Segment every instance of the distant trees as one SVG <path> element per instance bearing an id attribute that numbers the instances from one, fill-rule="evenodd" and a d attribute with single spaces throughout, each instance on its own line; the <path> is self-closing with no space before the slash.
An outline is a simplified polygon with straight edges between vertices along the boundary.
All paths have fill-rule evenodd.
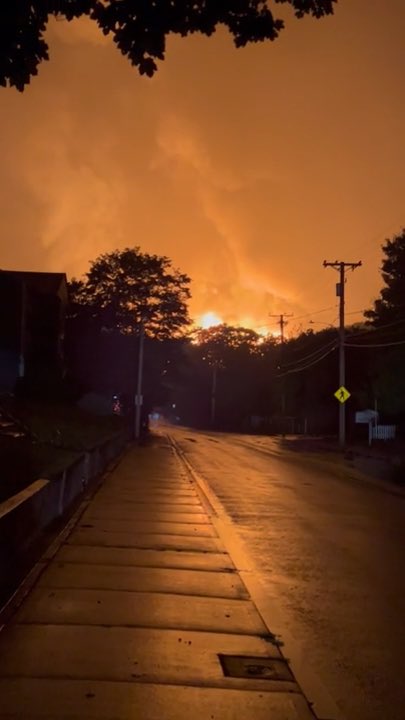
<path id="1" fill-rule="evenodd" d="M 280 432 L 283 427 L 289 431 L 307 428 L 310 433 L 336 433 L 339 406 L 334 394 L 338 385 L 338 328 L 331 327 L 317 332 L 310 330 L 285 340 L 282 351 L 280 341 L 272 337 L 262 338 L 251 330 L 223 325 L 197 332 L 195 344 L 189 343 L 187 351 L 188 365 L 173 393 L 179 403 L 179 413 L 184 421 L 207 426 L 211 424 L 210 406 L 215 372 L 216 392 L 215 425 L 218 429 Z M 383 421 L 396 423 L 403 433 L 405 426 L 405 229 L 383 244 L 382 276 L 384 285 L 373 307 L 365 313 L 369 323 L 358 323 L 346 330 L 346 356 L 347 386 L 351 394 L 347 407 L 349 437 L 365 432 L 364 427 L 355 426 L 355 411 L 378 407 Z M 281 419 L 283 403 L 286 419 Z M 282 389 L 285 401 L 281 402 Z"/>
<path id="2" fill-rule="evenodd" d="M 220 348 L 224 351 L 227 349 L 235 349 L 242 348 L 246 351 L 254 353 L 258 351 L 263 340 L 262 336 L 251 329 L 238 326 L 231 326 L 227 324 L 221 324 L 205 329 L 198 329 L 195 334 L 196 341 L 201 345 L 206 347 L 210 346 Z"/>
<path id="3" fill-rule="evenodd" d="M 252 415 L 262 416 L 273 413 L 277 405 L 274 396 L 277 391 L 273 375 L 276 353 L 270 354 L 276 342 L 267 341 L 251 329 L 223 324 L 204 330 L 199 330 L 194 333 L 193 339 L 188 341 L 185 350 L 186 361 L 180 378 L 173 388 L 173 393 L 180 416 L 185 423 L 231 430 L 249 429 Z"/>
<path id="4" fill-rule="evenodd" d="M 401 232 L 386 240 L 382 247 L 383 253 L 381 272 L 384 285 L 372 308 L 364 313 L 368 322 L 346 329 L 346 367 L 347 383 L 351 396 L 347 406 L 349 430 L 360 432 L 354 425 L 354 414 L 356 410 L 377 407 L 387 421 L 405 425 L 405 228 Z M 285 342 L 281 372 L 285 382 L 287 414 L 308 417 L 310 431 L 333 431 L 336 426 L 337 404 L 332 394 L 337 388 L 338 357 L 336 352 L 337 334 L 335 328 L 316 333 L 306 332 Z"/>
<path id="5" fill-rule="evenodd" d="M 157 68 L 156 60 L 164 60 L 167 36 L 173 33 L 185 36 L 198 31 L 210 37 L 219 25 L 225 25 L 233 37 L 236 46 L 241 47 L 251 42 L 275 40 L 284 26 L 284 21 L 274 16 L 265 0 L 166 0 L 155 1 L 151 0 L 18 0 L 18 2 L 0 2 L 0 84 L 14 86 L 21 91 L 38 72 L 38 67 L 41 62 L 49 59 L 49 50 L 45 35 L 49 20 L 56 16 L 67 20 L 87 16 L 96 23 L 105 35 L 111 35 L 118 48 L 142 74 L 152 76 Z M 275 0 L 275 2 L 290 4 L 298 18 L 308 15 L 318 18 L 332 13 L 336 0 Z"/>
<path id="6" fill-rule="evenodd" d="M 288 421 L 285 425 L 288 430 L 307 427 L 310 432 L 333 432 L 336 426 L 337 414 L 337 402 L 333 395 L 337 388 L 338 366 L 338 357 L 336 349 L 338 342 L 337 328 L 326 328 L 316 332 L 310 330 L 303 332 L 296 337 L 290 338 L 285 342 L 280 366 L 278 372 L 278 384 L 281 380 L 284 384 L 285 400 L 285 413 L 287 417 L 296 419 L 294 425 Z"/>
<path id="7" fill-rule="evenodd" d="M 338 403 L 334 396 L 338 379 L 337 328 L 330 327 L 319 332 L 307 331 L 285 341 L 282 354 L 280 340 L 270 335 L 264 338 L 250 329 L 223 324 L 212 328 L 190 330 L 187 306 L 189 295 L 189 277 L 172 268 L 169 259 L 145 254 L 136 248 L 105 254 L 93 262 L 84 280 L 71 282 L 72 302 L 67 335 L 74 340 L 75 362 L 88 386 L 112 390 L 123 389 L 133 398 L 137 362 L 138 332 L 143 317 L 147 334 L 145 372 L 145 388 L 151 403 L 173 407 L 173 412 L 185 424 L 226 430 L 275 432 L 307 429 L 311 433 L 334 433 L 337 427 Z M 377 406 L 384 420 L 405 426 L 405 229 L 383 245 L 382 274 L 384 285 L 372 309 L 366 312 L 369 323 L 354 325 L 346 331 L 347 386 L 351 394 L 347 407 L 349 433 L 364 431 L 354 425 L 354 411 Z M 285 398 L 285 423 L 281 421 L 281 388 Z"/>

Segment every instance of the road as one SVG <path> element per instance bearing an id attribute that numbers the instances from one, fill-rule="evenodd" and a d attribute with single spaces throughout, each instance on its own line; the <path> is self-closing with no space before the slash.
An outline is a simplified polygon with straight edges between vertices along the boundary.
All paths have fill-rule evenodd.
<path id="1" fill-rule="evenodd" d="M 270 617 L 270 629 L 282 637 L 293 639 L 286 647 L 287 654 L 303 659 L 301 670 L 318 679 L 323 692 L 336 704 L 339 718 L 350 720 L 403 720 L 405 703 L 405 561 L 405 496 L 388 488 L 336 475 L 331 468 L 322 470 L 292 454 L 280 451 L 277 441 L 267 438 L 198 432 L 176 428 L 168 432 L 196 472 L 208 485 L 226 516 L 231 519 L 249 556 L 249 571 L 258 577 L 271 607 L 275 608 L 273 625 Z M 296 674 L 300 682 L 300 671 L 297 665 Z"/>

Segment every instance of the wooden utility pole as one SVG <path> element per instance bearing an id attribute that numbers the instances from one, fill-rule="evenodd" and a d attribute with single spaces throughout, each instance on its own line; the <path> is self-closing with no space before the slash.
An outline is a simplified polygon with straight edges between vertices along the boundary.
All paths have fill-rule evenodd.
<path id="1" fill-rule="evenodd" d="M 280 342 L 281 346 L 280 359 L 280 367 L 282 367 L 282 363 L 284 354 L 284 340 L 285 342 L 284 330 L 286 323 L 287 325 L 286 318 L 293 317 L 293 314 L 284 314 L 277 315 L 269 315 L 269 317 L 278 319 L 278 323 L 280 327 Z M 284 427 L 286 407 L 285 379 L 283 376 L 281 379 L 281 411 L 283 426 L 283 436 L 284 434 Z"/>
<path id="2" fill-rule="evenodd" d="M 354 263 L 340 261 L 328 262 L 325 260 L 323 264 L 325 268 L 331 267 L 339 272 L 339 282 L 336 286 L 336 294 L 340 299 L 339 308 L 339 388 L 344 388 L 346 380 L 345 363 L 345 274 L 348 269 L 354 270 L 362 265 L 361 261 Z M 345 402 L 340 402 L 339 411 L 339 443 L 341 447 L 344 447 L 346 439 L 345 404 Z"/>

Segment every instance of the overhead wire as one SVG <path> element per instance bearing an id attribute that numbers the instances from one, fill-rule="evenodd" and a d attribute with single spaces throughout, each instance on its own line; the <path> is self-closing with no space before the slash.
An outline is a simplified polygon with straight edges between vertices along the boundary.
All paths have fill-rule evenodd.
<path id="1" fill-rule="evenodd" d="M 405 344 L 405 340 L 399 340 L 401 341 L 396 341 L 384 343 L 367 343 L 359 344 L 349 343 L 345 343 L 345 347 L 362 348 L 381 348 L 401 345 Z"/>
<path id="2" fill-rule="evenodd" d="M 315 360 L 301 367 L 289 370 L 283 373 L 278 374 L 276 377 L 279 378 L 286 376 L 286 375 L 298 373 L 307 369 L 315 365 L 321 361 L 334 351 L 338 347 L 336 342 L 332 348 L 331 348 L 321 356 Z"/>
<path id="3" fill-rule="evenodd" d="M 367 309 L 362 309 L 346 312 L 345 313 L 346 317 L 348 315 L 360 314 L 365 312 L 365 311 L 370 308 L 365 308 Z"/>
<path id="4" fill-rule="evenodd" d="M 335 305 L 327 307 L 322 309 L 307 313 L 297 317 L 293 317 L 294 321 L 298 320 L 315 315 L 320 314 L 329 310 L 331 310 L 335 309 L 336 305 L 335 303 Z"/>
<path id="5" fill-rule="evenodd" d="M 329 280 L 326 273 L 320 272 L 319 271 L 321 267 L 321 260 L 319 263 L 319 269 L 314 271 L 307 279 L 300 293 L 299 292 L 299 297 L 312 298 L 315 294 L 319 296 L 319 291 L 321 287 L 326 290 L 326 286 L 330 287 Z"/>
<path id="6" fill-rule="evenodd" d="M 318 357 L 311 361 L 303 365 L 302 364 L 297 367 L 289 369 L 279 374 L 275 377 L 280 378 L 292 374 L 296 374 L 312 367 L 320 362 L 333 352 L 338 346 L 338 341 L 333 341 L 333 345 Z M 405 340 L 404 340 L 385 343 L 365 343 L 361 344 L 351 343 L 345 343 L 345 347 L 362 348 L 382 348 L 396 346 L 405 345 Z M 301 363 L 310 358 L 309 354 L 306 358 L 301 358 L 301 360 L 295 362 Z M 311 354 L 315 355 L 328 346 L 326 346 Z"/>
<path id="7" fill-rule="evenodd" d="M 365 330 L 358 333 L 347 334 L 347 338 L 354 338 L 366 335 L 374 334 L 375 333 L 388 328 L 394 327 L 405 322 L 405 318 L 402 318 L 380 326 L 374 327 L 369 330 Z"/>
<path id="8" fill-rule="evenodd" d="M 305 356 L 292 361 L 286 363 L 282 363 L 283 368 L 288 367 L 292 365 L 298 365 L 313 357 L 323 351 L 332 346 L 336 346 L 336 339 L 333 340 L 321 347 L 317 349 Z"/>
<path id="9" fill-rule="evenodd" d="M 383 242 L 395 235 L 399 234 L 398 228 L 403 226 L 403 219 L 399 218 L 395 223 L 391 223 L 389 227 L 384 230 L 382 229 L 367 239 L 357 248 L 357 252 L 362 255 L 366 254 L 367 257 L 372 252 L 380 251 L 382 244 L 382 238 L 384 238 Z M 378 242 L 378 247 L 375 246 Z"/>

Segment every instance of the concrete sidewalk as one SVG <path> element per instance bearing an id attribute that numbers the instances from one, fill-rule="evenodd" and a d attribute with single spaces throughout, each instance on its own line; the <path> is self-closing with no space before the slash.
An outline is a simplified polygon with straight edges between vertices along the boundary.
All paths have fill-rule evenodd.
<path id="1" fill-rule="evenodd" d="M 47 563 L 37 582 L 0 634 L 0 718 L 27 718 L 126 720 L 275 720 L 313 720 L 313 714 L 250 597 L 210 520 L 210 506 L 165 438 L 156 438 L 151 447 L 131 450 L 107 478 L 53 558 Z"/>

